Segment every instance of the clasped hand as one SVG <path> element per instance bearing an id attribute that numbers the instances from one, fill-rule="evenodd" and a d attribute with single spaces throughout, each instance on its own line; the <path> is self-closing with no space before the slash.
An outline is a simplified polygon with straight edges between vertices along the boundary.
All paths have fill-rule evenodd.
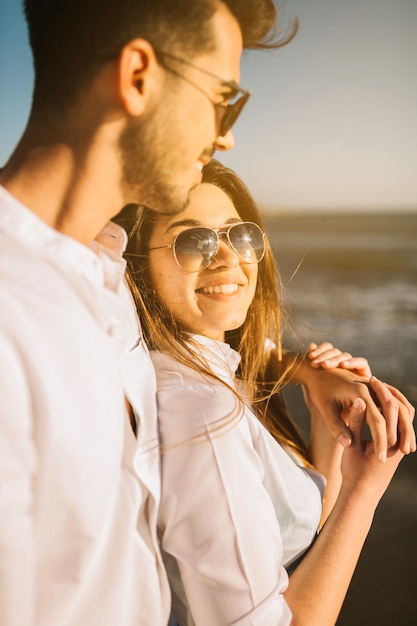
<path id="1" fill-rule="evenodd" d="M 346 449 L 352 442 L 352 434 L 346 422 L 348 413 L 356 399 L 361 399 L 366 405 L 365 419 L 371 435 L 374 454 L 384 463 L 390 449 L 399 449 L 404 455 L 416 451 L 416 439 L 413 423 L 415 409 L 401 392 L 396 388 L 379 380 L 373 375 L 366 359 L 342 352 L 329 343 L 318 345 L 311 343 L 308 349 L 307 356 L 293 376 L 292 380 L 303 385 L 305 400 L 311 414 L 320 415 L 334 439 L 338 440 Z M 277 354 L 271 353 L 271 359 L 277 359 Z"/>

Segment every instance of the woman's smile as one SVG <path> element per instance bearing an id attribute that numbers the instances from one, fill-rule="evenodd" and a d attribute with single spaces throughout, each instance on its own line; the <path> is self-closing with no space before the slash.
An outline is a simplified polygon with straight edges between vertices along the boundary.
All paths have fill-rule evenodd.
<path id="1" fill-rule="evenodd" d="M 237 292 L 240 286 L 236 283 L 229 283 L 227 284 L 216 284 L 218 285 L 204 287 L 196 290 L 197 293 L 202 293 L 208 295 L 212 295 L 225 294 L 229 295 Z"/>

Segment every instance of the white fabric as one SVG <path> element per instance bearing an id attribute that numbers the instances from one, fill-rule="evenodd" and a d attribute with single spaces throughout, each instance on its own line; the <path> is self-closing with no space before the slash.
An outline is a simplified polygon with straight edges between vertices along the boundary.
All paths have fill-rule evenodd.
<path id="1" fill-rule="evenodd" d="M 0 622 L 1 626 L 165 626 L 169 617 L 169 592 L 157 545 L 156 516 L 160 492 L 153 365 L 139 340 L 139 332 L 127 290 L 123 283 L 125 264 L 120 255 L 127 238 L 123 230 L 111 223 L 92 250 L 50 228 L 0 187 Z M 137 441 L 132 433 L 125 406 L 125 393 L 138 415 L 147 417 L 140 421 Z M 115 241 L 110 255 L 103 246 L 107 239 Z"/>
<path id="2" fill-rule="evenodd" d="M 159 424 L 162 449 L 162 494 L 158 522 L 167 569 L 174 595 L 174 614 L 181 626 L 225 626 L 230 624 L 242 626 L 282 626 L 290 623 L 291 615 L 283 595 L 287 587 L 288 577 L 284 567 L 305 551 L 315 537 L 321 514 L 321 498 L 324 481 L 321 476 L 300 466 L 271 436 L 248 407 L 241 407 L 233 393 L 224 386 L 176 362 L 164 354 L 155 351 L 151 355 L 157 375 Z M 240 356 L 227 345 L 202 337 L 195 337 L 213 371 L 232 387 Z"/>

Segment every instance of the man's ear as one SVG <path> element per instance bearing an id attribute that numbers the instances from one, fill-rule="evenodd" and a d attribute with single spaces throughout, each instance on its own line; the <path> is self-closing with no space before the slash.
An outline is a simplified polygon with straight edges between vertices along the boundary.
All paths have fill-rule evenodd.
<path id="1" fill-rule="evenodd" d="M 142 114 L 149 102 L 155 87 L 159 87 L 162 74 L 162 69 L 158 63 L 153 49 L 151 45 L 148 41 L 141 39 L 134 39 L 127 44 L 122 50 L 119 57 L 119 67 L 118 82 L 119 96 L 128 114 L 135 117 Z"/>

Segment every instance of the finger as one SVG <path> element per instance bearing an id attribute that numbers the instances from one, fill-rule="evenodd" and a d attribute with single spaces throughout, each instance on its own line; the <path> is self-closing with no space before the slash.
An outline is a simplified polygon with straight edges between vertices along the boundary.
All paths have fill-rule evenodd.
<path id="1" fill-rule="evenodd" d="M 407 408 L 400 402 L 399 408 L 398 431 L 398 445 L 400 450 L 406 455 L 416 450 L 416 443 L 415 434 L 413 429 L 409 421 L 409 414 Z"/>
<path id="2" fill-rule="evenodd" d="M 334 345 L 329 342 L 324 342 L 318 345 L 313 343 L 309 344 L 308 354 L 310 358 L 314 358 L 319 356 L 324 352 L 327 350 L 331 350 L 334 349 Z"/>
<path id="3" fill-rule="evenodd" d="M 365 423 L 367 406 L 362 398 L 358 397 L 354 401 L 350 408 L 343 412 L 343 417 L 349 427 L 352 437 L 352 444 L 357 444 L 358 442 L 362 442 L 363 431 Z"/>
<path id="4" fill-rule="evenodd" d="M 338 348 L 334 348 L 331 350 L 327 350 L 311 361 L 311 365 L 315 366 L 319 365 L 326 369 L 330 369 L 338 367 L 342 362 L 347 361 L 352 358 L 352 354 L 345 352 L 342 353 Z"/>
<path id="5" fill-rule="evenodd" d="M 375 393 L 380 410 L 379 413 L 379 419 L 371 406 L 367 407 L 372 411 L 373 422 L 368 421 L 372 436 L 375 443 L 379 455 L 383 450 L 382 443 L 385 447 L 385 452 L 388 447 L 396 445 L 397 441 L 397 435 L 399 415 L 399 401 L 391 392 L 385 384 L 374 376 L 369 379 L 369 387 Z M 385 421 L 385 425 L 380 425 L 380 418 Z M 382 432 L 386 434 L 381 440 Z"/>
<path id="6" fill-rule="evenodd" d="M 321 405 L 320 412 L 325 418 L 326 427 L 333 438 L 341 444 L 345 448 L 350 447 L 352 438 L 350 430 L 348 426 L 339 402 L 328 396 Z M 303 388 L 304 393 L 307 400 L 307 406 L 311 405 L 308 399 L 309 393 L 307 389 Z M 352 400 L 349 403 L 350 406 Z"/>
<path id="7" fill-rule="evenodd" d="M 404 403 L 407 407 L 409 411 L 410 415 L 410 419 L 413 420 L 415 415 L 415 407 L 411 404 L 403 393 L 395 387 L 387 383 L 385 383 L 386 387 L 390 390 L 393 395 Z"/>
<path id="8" fill-rule="evenodd" d="M 372 373 L 371 369 L 368 362 L 366 358 L 360 357 L 351 357 L 347 359 L 340 362 L 340 367 L 346 369 L 356 371 L 359 376 L 363 376 L 369 379 L 371 377 Z"/>
<path id="9" fill-rule="evenodd" d="M 399 402 L 399 409 L 398 426 L 399 440 L 398 444 L 401 451 L 405 454 L 416 451 L 416 436 L 413 424 L 415 413 L 415 409 L 404 395 L 399 390 L 392 386 L 387 384 L 388 388 L 394 396 Z"/>
<path id="10" fill-rule="evenodd" d="M 338 367 L 343 362 L 350 360 L 353 356 L 347 352 L 343 352 L 343 353 L 339 350 L 334 349 L 333 351 L 326 351 L 320 359 L 322 367 L 329 369 Z"/>

